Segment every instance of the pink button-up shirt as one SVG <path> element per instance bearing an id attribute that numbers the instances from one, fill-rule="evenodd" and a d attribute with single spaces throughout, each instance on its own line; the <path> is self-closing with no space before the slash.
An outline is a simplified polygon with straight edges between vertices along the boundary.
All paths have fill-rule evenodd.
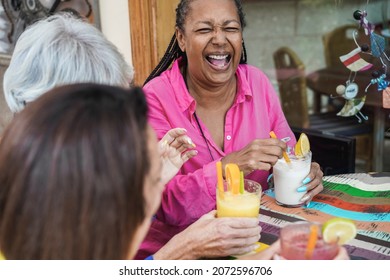
<path id="1" fill-rule="evenodd" d="M 206 139 L 204 139 L 194 116 L 196 105 L 194 98 L 189 93 L 179 68 L 177 60 L 170 70 L 166 71 L 158 77 L 149 82 L 144 88 L 149 107 L 149 119 L 150 123 L 157 133 L 157 137 L 162 138 L 169 129 L 179 127 L 187 129 L 188 135 L 195 142 L 198 155 L 186 162 L 178 173 L 167 185 L 163 195 L 162 204 L 157 216 L 160 220 L 172 225 L 188 225 L 215 207 L 216 170 L 215 163 L 229 153 L 240 150 L 256 138 L 270 138 L 269 133 L 272 129 L 279 138 L 291 137 L 290 146 L 295 144 L 295 138 L 285 118 L 278 98 L 268 78 L 257 68 L 247 65 L 239 65 L 237 72 L 237 96 L 232 106 L 227 112 L 225 120 L 224 152 L 217 146 L 211 137 L 209 132 L 199 118 L 199 123 Z M 267 188 L 266 179 L 269 174 L 269 171 L 256 171 L 246 177 L 261 183 L 263 190 Z"/>
<path id="2" fill-rule="evenodd" d="M 167 184 L 163 194 L 161 206 L 157 214 L 157 220 L 153 222 L 151 232 L 158 223 L 163 233 L 163 224 L 168 224 L 170 228 L 174 226 L 184 227 L 192 223 L 201 216 L 215 208 L 216 194 L 216 162 L 229 153 L 240 150 L 256 138 L 264 139 L 270 137 L 269 133 L 272 129 L 279 138 L 290 137 L 291 141 L 286 144 L 290 146 L 294 145 L 296 140 L 283 114 L 278 97 L 268 78 L 258 69 L 249 65 L 239 65 L 236 73 L 237 79 L 237 94 L 233 104 L 226 114 L 224 132 L 224 148 L 223 152 L 215 143 L 209 132 L 200 119 L 198 126 L 194 113 L 196 109 L 196 101 L 189 93 L 180 70 L 178 61 L 176 61 L 171 68 L 149 82 L 144 88 L 149 107 L 149 122 L 156 131 L 159 138 L 163 137 L 168 130 L 177 127 L 186 128 L 189 136 L 195 142 L 198 155 L 186 162 L 176 176 Z M 256 171 L 245 177 L 259 182 L 262 186 L 263 190 L 267 188 L 266 179 L 269 174 L 269 171 Z M 205 138 L 203 138 L 201 131 L 203 131 Z M 171 232 L 168 228 L 165 232 Z"/>

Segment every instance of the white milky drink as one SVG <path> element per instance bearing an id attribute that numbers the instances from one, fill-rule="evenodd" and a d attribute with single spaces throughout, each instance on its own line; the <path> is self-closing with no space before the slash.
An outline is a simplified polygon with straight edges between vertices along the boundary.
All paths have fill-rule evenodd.
<path id="1" fill-rule="evenodd" d="M 303 185 L 302 181 L 307 177 L 310 171 L 311 163 L 311 157 L 312 155 L 310 151 L 306 156 L 302 158 L 298 158 L 293 155 L 289 155 L 292 163 L 287 163 L 284 158 L 279 159 L 277 163 L 274 165 L 273 170 L 274 187 L 275 195 L 276 202 L 280 205 L 291 207 L 297 207 L 303 204 L 300 200 L 307 192 L 297 192 L 297 189 Z"/>

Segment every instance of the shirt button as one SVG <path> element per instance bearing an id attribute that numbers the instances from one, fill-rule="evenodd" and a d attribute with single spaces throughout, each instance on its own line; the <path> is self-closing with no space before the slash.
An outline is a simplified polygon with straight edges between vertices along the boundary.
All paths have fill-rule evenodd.
<path id="1" fill-rule="evenodd" d="M 232 137 L 229 135 L 226 137 L 227 140 L 231 140 Z"/>

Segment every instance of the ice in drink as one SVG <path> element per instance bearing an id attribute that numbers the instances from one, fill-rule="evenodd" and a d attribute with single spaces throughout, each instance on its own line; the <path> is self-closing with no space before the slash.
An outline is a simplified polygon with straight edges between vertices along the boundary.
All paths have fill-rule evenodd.
<path id="1" fill-rule="evenodd" d="M 275 198 L 277 203 L 284 206 L 291 207 L 297 207 L 303 204 L 300 200 L 304 196 L 306 192 L 297 192 L 297 189 L 303 185 L 302 181 L 307 177 L 310 171 L 311 163 L 311 151 L 303 157 L 299 158 L 293 155 L 289 155 L 291 162 L 287 163 L 284 158 L 279 159 L 277 163 L 273 167 L 273 174 L 274 184 Z"/>

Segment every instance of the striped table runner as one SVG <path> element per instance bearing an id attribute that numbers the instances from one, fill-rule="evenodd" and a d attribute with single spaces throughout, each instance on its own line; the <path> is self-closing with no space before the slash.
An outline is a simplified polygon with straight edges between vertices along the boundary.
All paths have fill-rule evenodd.
<path id="1" fill-rule="evenodd" d="M 280 228 L 289 223 L 301 220 L 305 220 L 322 223 L 333 217 L 342 217 L 354 220 L 358 229 L 358 233 L 357 237 L 345 246 L 353 259 L 390 259 L 390 173 L 381 173 L 371 174 L 360 173 L 356 174 L 346 174 L 324 177 L 324 190 L 314 198 L 309 207 L 293 208 L 287 208 L 279 206 L 275 203 L 273 190 L 269 190 L 265 191 L 262 197 L 260 213 L 260 219 L 263 230 L 260 242 L 267 244 L 271 244 L 278 238 Z"/>

